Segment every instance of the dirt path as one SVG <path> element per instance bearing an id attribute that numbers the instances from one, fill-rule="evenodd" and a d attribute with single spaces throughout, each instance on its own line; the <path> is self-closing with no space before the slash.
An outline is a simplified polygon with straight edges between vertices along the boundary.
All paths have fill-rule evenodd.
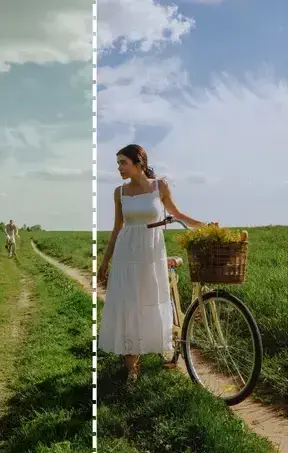
<path id="1" fill-rule="evenodd" d="M 288 421 L 287 416 L 278 409 L 272 406 L 256 402 L 251 398 L 249 398 L 238 405 L 231 408 L 249 427 L 252 431 L 261 436 L 265 437 L 275 445 L 279 447 L 279 453 L 288 453 Z M 32 245 L 34 250 L 47 261 L 65 273 L 79 282 L 87 292 L 91 293 L 92 289 L 92 283 L 89 282 L 89 278 L 80 271 L 63 264 L 39 251 L 33 242 Z M 187 372 L 184 361 L 181 357 L 178 367 L 182 373 L 187 374 Z M 98 293 L 98 297 L 104 298 L 106 292 L 102 291 Z"/>
<path id="2" fill-rule="evenodd" d="M 252 431 L 261 436 L 265 437 L 277 447 L 279 448 L 279 453 L 288 453 L 288 419 L 284 412 L 272 405 L 268 405 L 254 401 L 251 397 L 241 403 L 230 408 L 238 416 L 247 424 Z M 188 375 L 184 361 L 181 357 L 178 363 L 178 367 L 183 374 Z"/>
<path id="3" fill-rule="evenodd" d="M 87 272 L 82 271 L 76 268 L 73 268 L 64 264 L 49 256 L 40 251 L 37 247 L 35 243 L 31 240 L 31 244 L 35 252 L 45 260 L 60 270 L 64 273 L 80 283 L 84 290 L 89 293 L 92 293 L 92 289 L 93 285 L 92 279 Z M 101 299 L 105 299 L 105 290 L 97 288 L 97 296 Z"/>
<path id="4" fill-rule="evenodd" d="M 18 355 L 26 335 L 27 328 L 29 324 L 29 320 L 33 312 L 34 306 L 34 302 L 30 292 L 30 283 L 28 279 L 23 277 L 21 281 L 21 286 L 22 290 L 17 298 L 8 300 L 7 301 L 12 307 L 10 320 L 1 327 L 0 336 L 0 361 L 1 365 L 0 374 L 0 417 L 2 417 L 8 412 L 8 402 L 13 393 L 12 388 L 14 377 L 18 375 L 16 371 Z"/>
<path id="5" fill-rule="evenodd" d="M 35 252 L 45 260 L 55 267 L 62 271 L 64 273 L 80 283 L 83 288 L 86 292 L 91 293 L 92 291 L 92 281 L 88 279 L 90 278 L 85 273 L 80 271 L 79 269 L 73 268 L 57 261 L 57 260 L 45 254 L 38 249 L 33 241 L 31 241 L 31 244 Z"/>

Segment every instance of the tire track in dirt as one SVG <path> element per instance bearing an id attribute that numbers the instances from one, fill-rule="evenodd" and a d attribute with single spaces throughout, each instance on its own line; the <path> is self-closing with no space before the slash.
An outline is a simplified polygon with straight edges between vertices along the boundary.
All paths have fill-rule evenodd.
<path id="1" fill-rule="evenodd" d="M 7 303 L 13 305 L 13 309 L 10 320 L 1 327 L 0 336 L 0 362 L 1 366 L 0 373 L 0 417 L 6 415 L 9 408 L 8 405 L 9 399 L 13 393 L 12 387 L 14 378 L 17 374 L 16 368 L 20 350 L 22 345 L 25 340 L 26 333 L 35 304 L 31 294 L 31 283 L 27 278 L 23 276 L 21 282 L 21 287 L 22 289 L 18 297 L 14 299 L 7 300 Z M 5 374 L 5 369 L 9 369 L 9 375 Z"/>
<path id="2" fill-rule="evenodd" d="M 268 405 L 254 401 L 251 397 L 243 402 L 230 408 L 233 412 L 243 420 L 253 432 L 268 439 L 271 442 L 279 449 L 279 453 L 288 453 L 288 419 L 284 412 L 280 409 L 272 405 Z M 59 269 L 66 274 L 78 281 L 88 293 L 92 293 L 92 280 L 90 283 L 88 276 L 84 274 L 79 270 L 60 263 L 56 260 L 39 251 L 33 242 L 32 243 L 33 249 L 44 259 Z M 188 375 L 184 361 L 181 357 L 178 363 L 178 368 L 183 374 Z M 101 299 L 105 298 L 105 290 L 98 290 L 97 296 Z"/>

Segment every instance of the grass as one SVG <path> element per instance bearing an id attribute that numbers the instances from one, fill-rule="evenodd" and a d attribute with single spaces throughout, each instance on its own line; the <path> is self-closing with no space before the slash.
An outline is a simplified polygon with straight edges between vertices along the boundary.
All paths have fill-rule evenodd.
<path id="1" fill-rule="evenodd" d="M 105 354 L 99 351 L 98 360 L 98 451 L 105 453 L 111 452 L 136 453 L 168 451 L 192 453 L 222 453 L 234 451 L 236 453 L 269 452 L 274 450 L 266 441 L 247 431 L 242 421 L 234 417 L 224 404 L 206 392 L 197 388 L 185 377 L 176 372 L 165 372 L 161 366 L 161 360 L 151 354 L 142 359 L 142 374 L 134 389 L 130 389 L 124 384 L 123 367 L 121 359 L 111 354 Z M 250 231 L 251 240 L 248 282 L 242 287 L 233 287 L 232 290 L 242 297 L 249 305 L 257 318 L 265 341 L 265 364 L 263 377 L 267 374 L 269 379 L 263 379 L 257 393 L 262 395 L 264 390 L 272 400 L 282 387 L 282 394 L 286 395 L 285 376 L 278 368 L 283 366 L 283 358 L 268 340 L 269 332 L 274 334 L 274 345 L 278 345 L 278 338 L 285 358 L 286 351 L 284 344 L 286 332 L 283 328 L 286 322 L 278 318 L 278 313 L 271 301 L 271 291 L 277 299 L 280 294 L 286 295 L 285 280 L 287 276 L 280 272 L 284 279 L 278 289 L 275 281 L 271 289 L 267 282 L 277 275 L 270 263 L 275 261 L 280 268 L 285 265 L 285 256 L 280 253 L 288 230 L 277 229 L 257 229 Z M 67 263 L 68 257 L 71 265 L 85 269 L 86 261 L 78 257 L 74 259 L 74 233 L 43 233 L 34 238 L 43 251 Z M 180 290 L 184 310 L 189 304 L 191 286 L 187 270 L 187 261 L 185 256 L 185 266 L 180 272 Z M 183 254 L 178 245 L 172 240 L 174 232 L 169 231 L 165 237 L 169 254 Z M 106 232 L 98 235 L 98 257 L 100 261 L 110 234 Z M 83 250 L 89 251 L 91 236 L 87 233 L 82 235 L 82 248 L 78 248 L 78 255 Z M 285 316 L 285 300 L 283 300 L 280 314 Z M 273 250 L 269 252 L 266 245 L 270 241 L 273 245 Z M 57 246 L 54 250 L 54 238 L 57 238 Z M 271 370 L 279 372 L 275 378 Z M 100 316 L 102 304 L 98 304 Z M 271 265 L 266 268 L 267 258 Z M 261 272 L 265 272 L 266 276 L 261 276 Z M 63 236 L 60 242 L 59 235 Z"/>
<path id="2" fill-rule="evenodd" d="M 9 402 L 10 412 L 0 420 L 1 430 L 1 452 L 6 453 L 86 453 L 91 452 L 91 339 L 91 318 L 90 297 L 84 293 L 77 284 L 64 276 L 47 264 L 32 251 L 28 235 L 24 235 L 19 255 L 20 263 L 17 269 L 31 279 L 31 294 L 37 307 L 30 325 L 26 340 L 17 359 L 17 373 L 13 388 L 13 395 Z M 9 265 L 14 266 L 15 262 L 11 260 Z"/>
<path id="3" fill-rule="evenodd" d="M 68 265 L 74 266 L 77 268 L 90 271 L 92 270 L 92 237 L 90 233 L 82 232 L 56 232 L 34 232 L 29 235 L 34 237 L 33 239 L 37 246 L 43 253 L 47 253 L 51 256 Z"/>
<path id="4" fill-rule="evenodd" d="M 261 227 L 248 229 L 249 235 L 249 260 L 247 280 L 245 284 L 240 286 L 236 285 L 226 288 L 242 299 L 249 307 L 253 313 L 260 329 L 264 348 L 264 362 L 262 375 L 254 395 L 268 402 L 288 402 L 288 267 L 288 227 Z M 90 233 L 79 233 L 79 239 L 75 239 L 75 233 L 44 233 L 35 238 L 43 251 L 61 260 L 83 269 L 87 268 L 87 257 L 91 249 L 90 242 L 91 238 Z M 175 231 L 167 230 L 166 235 L 166 242 L 168 254 L 173 255 L 181 255 L 184 259 L 184 267 L 179 270 L 179 286 L 183 310 L 185 311 L 190 303 L 191 287 L 188 271 L 188 266 L 186 254 L 174 240 Z M 98 237 L 98 260 L 101 261 L 101 256 L 104 252 L 110 232 L 99 232 Z M 91 258 L 89 258 L 88 265 L 91 266 Z M 79 244 L 76 248 L 74 243 Z"/>
<path id="5" fill-rule="evenodd" d="M 140 377 L 132 389 L 125 385 L 123 373 L 123 363 L 119 357 L 98 351 L 98 450 L 102 453 L 114 452 L 125 453 L 157 453 L 161 452 L 190 453 L 251 453 L 266 453 L 274 451 L 273 447 L 265 440 L 250 432 L 241 420 L 235 417 L 222 401 L 217 400 L 204 390 L 197 388 L 185 377 L 176 371 L 167 372 L 163 369 L 161 359 L 154 355 L 146 355 L 141 362 L 142 371 Z"/>
<path id="6" fill-rule="evenodd" d="M 7 250 L 4 248 L 5 240 L 4 234 L 0 233 L 0 358 L 1 362 L 0 373 L 0 383 L 7 382 L 12 386 L 14 382 L 16 370 L 15 359 L 21 347 L 18 341 L 17 343 L 11 334 L 11 328 L 15 312 L 15 308 L 21 285 L 21 274 L 19 268 L 14 260 L 9 260 L 7 257 Z M 0 395 L 0 407 L 2 402 L 1 393 Z M 9 387 L 5 390 L 9 394 Z"/>
<path id="7" fill-rule="evenodd" d="M 249 259 L 247 279 L 246 283 L 240 286 L 234 285 L 226 288 L 245 302 L 252 312 L 260 329 L 264 350 L 264 360 L 262 376 L 254 394 L 267 402 L 288 402 L 288 292 L 288 257 L 286 252 L 288 245 L 288 227 L 264 227 L 248 229 L 249 235 Z M 185 266 L 180 272 L 180 292 L 184 310 L 188 307 L 191 287 L 189 279 L 187 258 L 184 254 Z M 168 232 L 167 237 L 167 247 L 170 254 L 181 254 L 181 250 L 172 240 L 174 233 Z"/>

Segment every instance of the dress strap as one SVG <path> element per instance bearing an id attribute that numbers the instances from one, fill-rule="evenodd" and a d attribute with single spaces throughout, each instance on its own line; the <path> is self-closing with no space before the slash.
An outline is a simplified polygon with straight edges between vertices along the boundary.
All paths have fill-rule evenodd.
<path id="1" fill-rule="evenodd" d="M 155 180 L 155 191 L 158 192 L 159 192 L 159 181 L 157 177 Z"/>
<path id="2" fill-rule="evenodd" d="M 123 185 L 121 185 L 120 190 L 120 200 L 122 203 L 123 191 Z"/>

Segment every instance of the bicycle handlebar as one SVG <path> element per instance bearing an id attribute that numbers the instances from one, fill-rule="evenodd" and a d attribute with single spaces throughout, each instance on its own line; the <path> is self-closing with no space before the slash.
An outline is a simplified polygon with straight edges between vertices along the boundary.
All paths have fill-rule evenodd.
<path id="1" fill-rule="evenodd" d="M 172 216 L 168 216 L 163 220 L 155 223 L 149 224 L 148 223 L 147 228 L 150 229 L 158 227 L 168 225 L 166 224 L 178 223 L 182 225 L 185 229 L 189 229 L 189 228 L 186 223 Z"/>
<path id="2" fill-rule="evenodd" d="M 147 227 L 149 229 L 155 228 L 157 227 L 164 226 L 168 224 L 177 223 L 181 224 L 186 230 L 190 229 L 187 224 L 183 221 L 176 218 L 172 216 L 168 216 L 161 221 L 154 223 L 148 224 Z M 219 227 L 219 223 L 217 222 L 218 223 L 213 223 L 207 225 L 217 225 L 217 227 Z"/>

